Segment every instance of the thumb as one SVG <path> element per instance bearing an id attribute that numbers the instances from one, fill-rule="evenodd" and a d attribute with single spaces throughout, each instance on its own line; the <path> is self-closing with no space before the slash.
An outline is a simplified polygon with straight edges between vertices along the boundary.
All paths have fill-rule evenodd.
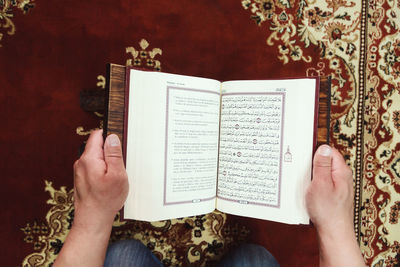
<path id="1" fill-rule="evenodd" d="M 123 160 L 121 144 L 119 139 L 117 135 L 113 134 L 110 134 L 106 139 L 104 147 L 104 158 L 107 165 L 107 172 L 114 169 L 119 170 L 125 169 Z"/>
<path id="2" fill-rule="evenodd" d="M 328 182 L 332 183 L 332 149 L 327 145 L 321 145 L 316 152 L 314 156 L 313 167 L 313 180 L 314 180 L 322 182 Z"/>

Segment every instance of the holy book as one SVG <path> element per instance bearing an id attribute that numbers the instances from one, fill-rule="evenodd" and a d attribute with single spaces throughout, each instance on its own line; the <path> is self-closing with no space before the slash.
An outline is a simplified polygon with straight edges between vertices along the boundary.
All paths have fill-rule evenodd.
<path id="1" fill-rule="evenodd" d="M 318 111 L 319 77 L 291 79 L 267 80 L 242 80 L 221 82 L 213 79 L 139 70 L 127 68 L 126 72 L 124 126 L 124 153 L 130 188 L 124 208 L 124 219 L 154 221 L 209 213 L 216 209 L 226 213 L 269 220 L 291 224 L 309 224 L 309 219 L 305 204 L 305 192 L 311 181 L 312 157 L 316 142 L 316 127 Z"/>

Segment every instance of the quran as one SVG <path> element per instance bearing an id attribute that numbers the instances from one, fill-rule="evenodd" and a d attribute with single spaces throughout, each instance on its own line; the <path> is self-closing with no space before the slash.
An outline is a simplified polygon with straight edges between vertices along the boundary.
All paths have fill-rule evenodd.
<path id="1" fill-rule="evenodd" d="M 292 224 L 309 224 L 309 218 L 305 205 L 305 192 L 311 181 L 312 157 L 316 142 L 316 134 L 318 115 L 319 85 L 319 77 L 271 80 L 243 80 L 222 82 L 211 79 L 158 72 L 143 71 L 128 67 L 126 69 L 123 147 L 130 188 L 123 212 L 124 219 L 153 221 L 197 215 L 211 212 L 216 209 L 226 213 Z"/>

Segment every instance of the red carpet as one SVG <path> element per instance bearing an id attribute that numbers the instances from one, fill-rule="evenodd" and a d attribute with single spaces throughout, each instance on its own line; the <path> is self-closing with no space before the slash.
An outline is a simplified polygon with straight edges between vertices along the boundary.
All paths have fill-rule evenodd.
<path id="1" fill-rule="evenodd" d="M 357 1 L 319 1 L 312 4 L 304 1 L 236 0 L 191 2 L 183 1 L 64 1 L 46 2 L 38 0 L 29 2 L 5 0 L 0 2 L 0 113 L 5 124 L 0 134 L 1 164 L 3 187 L 1 202 L 4 208 L 2 227 L 3 266 L 18 266 L 28 257 L 27 266 L 36 266 L 33 262 L 49 266 L 64 241 L 55 237 L 65 236 L 71 219 L 69 192 L 72 187 L 72 164 L 77 157 L 79 148 L 86 138 L 76 133 L 78 127 L 83 127 L 82 132 L 98 127 L 101 119 L 94 114 L 84 112 L 79 105 L 79 93 L 85 89 L 94 89 L 102 84 L 97 75 L 105 75 L 105 65 L 109 62 L 125 64 L 130 60 L 148 68 L 160 67 L 162 71 L 227 80 L 240 79 L 256 79 L 312 75 L 332 75 L 332 144 L 341 150 L 355 174 L 356 202 L 355 224 L 367 265 L 393 266 L 399 262 L 399 177 L 399 123 L 400 97 L 399 69 L 400 55 L 398 46 L 399 28 L 395 22 L 399 15 L 398 1 L 377 2 Z M 215 231 L 201 230 L 201 222 L 195 222 L 197 218 L 173 222 L 162 235 L 171 237 L 171 233 L 188 227 L 189 234 L 200 229 L 205 236 L 185 240 L 211 259 L 222 252 L 215 252 L 224 238 L 232 236 L 232 240 L 224 239 L 225 244 L 238 242 L 246 236 L 252 241 L 262 244 L 272 252 L 283 266 L 316 266 L 319 259 L 314 229 L 308 227 L 289 226 L 263 221 L 219 216 L 204 218 L 203 224 L 219 219 L 223 226 Z M 171 248 L 171 256 L 166 248 L 162 253 L 167 265 L 169 255 L 172 264 L 205 263 L 201 256 L 190 256 L 187 247 Z M 159 229 L 149 225 L 131 231 L 132 237 L 137 233 L 143 241 L 149 233 L 147 245 L 161 252 Z M 45 180 L 53 182 L 45 193 Z M 143 38 L 148 42 L 148 46 L 138 44 Z M 137 54 L 127 47 L 146 52 Z"/>

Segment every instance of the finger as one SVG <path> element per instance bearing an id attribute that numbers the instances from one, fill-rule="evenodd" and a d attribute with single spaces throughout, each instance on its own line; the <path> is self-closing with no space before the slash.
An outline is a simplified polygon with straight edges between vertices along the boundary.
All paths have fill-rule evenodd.
<path id="1" fill-rule="evenodd" d="M 334 149 L 332 149 L 332 171 L 339 171 L 345 169 L 349 168 L 348 167 L 343 157 L 338 150 Z"/>
<path id="2" fill-rule="evenodd" d="M 335 149 L 333 149 L 332 154 L 332 173 L 333 181 L 335 184 L 340 183 L 352 184 L 352 177 L 353 177 L 351 169 L 349 168 L 340 152 Z"/>
<path id="3" fill-rule="evenodd" d="M 121 144 L 119 139 L 117 135 L 113 134 L 110 134 L 106 139 L 104 147 L 104 155 L 105 161 L 107 165 L 107 172 L 112 172 L 117 171 L 115 172 L 125 171 L 125 168 L 123 160 Z"/>
<path id="4" fill-rule="evenodd" d="M 317 150 L 314 156 L 313 165 L 313 180 L 316 182 L 324 182 L 333 184 L 331 171 L 332 171 L 332 149 L 327 145 L 321 145 Z"/>
<path id="5" fill-rule="evenodd" d="M 83 155 L 101 159 L 104 159 L 103 148 L 103 139 L 102 134 L 103 130 L 95 130 L 94 132 L 93 130 L 86 144 L 84 153 Z"/>

